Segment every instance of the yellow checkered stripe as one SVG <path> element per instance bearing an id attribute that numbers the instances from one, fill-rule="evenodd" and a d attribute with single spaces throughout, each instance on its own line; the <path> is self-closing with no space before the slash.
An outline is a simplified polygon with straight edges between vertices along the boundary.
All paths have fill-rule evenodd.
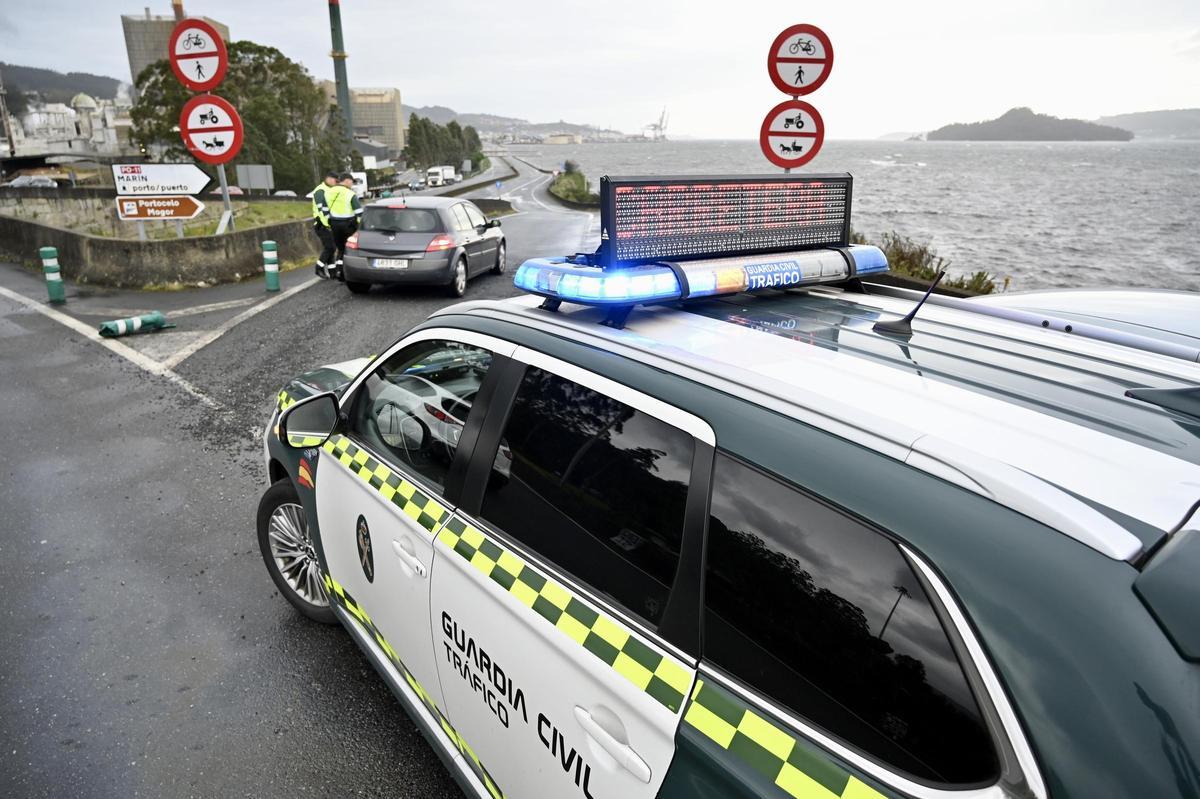
<path id="1" fill-rule="evenodd" d="M 401 673 L 409 686 L 438 721 L 443 730 L 465 757 L 469 765 L 494 799 L 504 799 L 505 795 L 492 778 L 468 744 L 454 728 L 433 700 L 416 679 L 373 623 L 366 612 L 338 582 L 328 575 L 324 575 L 324 584 L 328 595 L 346 609 L 376 642 L 385 654 Z"/>
<path id="2" fill-rule="evenodd" d="M 469 562 L 471 566 L 502 587 L 515 599 L 541 616 L 550 624 L 672 712 L 680 710 L 692 682 L 691 672 L 674 658 L 657 652 L 617 621 L 602 614 L 555 582 L 540 574 L 511 552 L 499 546 L 477 529 L 454 516 L 440 529 L 437 540 Z"/>
<path id="3" fill-rule="evenodd" d="M 280 413 L 295 403 L 297 399 L 293 397 L 285 389 L 280 391 L 277 397 L 277 408 Z"/>
<path id="4" fill-rule="evenodd" d="M 448 513 L 443 506 L 423 492 L 414 484 L 402 478 L 385 465 L 375 459 L 344 436 L 334 435 L 327 440 L 322 448 L 374 489 L 406 515 L 432 533 Z"/>
<path id="5" fill-rule="evenodd" d="M 318 436 L 308 436 L 290 433 L 287 435 L 288 445 L 299 448 L 320 446 L 324 439 Z"/>
<path id="6" fill-rule="evenodd" d="M 889 795 L 880 792 L 859 779 L 827 754 L 753 709 L 739 697 L 711 682 L 698 678 L 684 717 L 684 722 L 748 765 L 780 789 L 783 793 L 796 799 L 890 799 Z"/>

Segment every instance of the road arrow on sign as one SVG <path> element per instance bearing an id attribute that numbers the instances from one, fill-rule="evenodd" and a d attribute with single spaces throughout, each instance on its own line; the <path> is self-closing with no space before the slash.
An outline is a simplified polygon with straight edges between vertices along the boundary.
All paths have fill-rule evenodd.
<path id="1" fill-rule="evenodd" d="M 180 164 L 113 164 L 112 169 L 117 195 L 135 196 L 200 194 L 210 182 L 211 178 L 195 165 L 190 163 Z"/>
<path id="2" fill-rule="evenodd" d="M 190 196 L 167 196 L 147 197 L 137 196 L 135 197 L 117 197 L 116 201 L 119 218 L 123 221 L 167 220 L 185 220 L 195 218 L 205 207 L 203 203 Z"/>

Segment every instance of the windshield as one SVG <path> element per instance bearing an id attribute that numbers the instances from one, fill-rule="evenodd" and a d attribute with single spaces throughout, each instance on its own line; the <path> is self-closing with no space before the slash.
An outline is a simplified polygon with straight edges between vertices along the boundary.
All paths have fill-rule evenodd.
<path id="1" fill-rule="evenodd" d="M 427 233 L 442 232 L 442 227 L 438 214 L 434 210 L 410 208 L 368 207 L 364 212 L 363 231 L 375 230 L 406 233 Z"/>

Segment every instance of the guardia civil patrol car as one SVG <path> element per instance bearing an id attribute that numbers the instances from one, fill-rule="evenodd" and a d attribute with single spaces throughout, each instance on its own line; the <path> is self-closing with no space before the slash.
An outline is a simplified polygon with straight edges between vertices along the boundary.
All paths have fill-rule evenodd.
<path id="1" fill-rule="evenodd" d="M 598 253 L 526 261 L 514 276 L 525 297 L 459 304 L 435 314 L 370 360 L 313 371 L 286 386 L 264 436 L 269 483 L 258 513 L 259 546 L 278 589 L 307 617 L 344 624 L 470 796 L 611 799 L 754 797 L 974 799 L 1196 798 L 1200 789 L 1200 297 L 1178 293 L 1046 293 L 991 302 L 927 294 L 873 283 L 887 266 L 880 250 L 849 244 L 850 176 L 602 180 L 602 245 Z"/>

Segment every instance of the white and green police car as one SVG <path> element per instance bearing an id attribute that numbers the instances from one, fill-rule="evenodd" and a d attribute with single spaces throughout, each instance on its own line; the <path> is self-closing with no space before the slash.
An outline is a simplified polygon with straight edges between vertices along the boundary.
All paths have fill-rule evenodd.
<path id="1" fill-rule="evenodd" d="M 1186 294 L 1041 295 L 990 302 L 930 296 L 908 327 L 890 323 L 914 310 L 921 293 L 864 282 L 887 267 L 878 249 L 849 245 L 849 176 L 603 180 L 603 244 L 596 255 L 526 261 L 514 278 L 527 297 L 450 306 L 410 331 L 371 361 L 318 370 L 288 384 L 264 436 L 270 481 L 258 514 L 259 541 L 271 576 L 290 602 L 311 618 L 345 625 L 470 796 L 614 799 L 742 797 L 980 799 L 987 798 L 1200 797 L 1200 302 Z"/>

